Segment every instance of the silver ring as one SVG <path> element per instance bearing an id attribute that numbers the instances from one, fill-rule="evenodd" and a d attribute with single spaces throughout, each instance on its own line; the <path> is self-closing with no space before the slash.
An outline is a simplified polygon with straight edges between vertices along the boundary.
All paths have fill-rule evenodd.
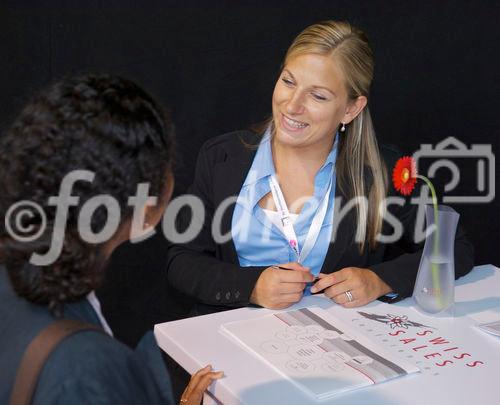
<path id="1" fill-rule="evenodd" d="M 350 290 L 349 290 L 345 292 L 345 294 L 349 302 L 352 302 L 354 299 L 352 294 Z"/>

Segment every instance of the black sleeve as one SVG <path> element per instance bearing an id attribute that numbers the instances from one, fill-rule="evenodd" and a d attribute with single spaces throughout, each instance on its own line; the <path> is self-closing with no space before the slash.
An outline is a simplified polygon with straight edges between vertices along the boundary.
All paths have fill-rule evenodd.
<path id="1" fill-rule="evenodd" d="M 194 226 L 198 224 L 202 229 L 192 241 L 181 244 L 169 243 L 167 268 L 169 281 L 175 288 L 205 304 L 235 307 L 248 305 L 254 286 L 265 267 L 241 267 L 237 264 L 224 261 L 220 259 L 220 248 L 214 241 L 211 230 L 213 217 L 215 211 L 212 186 L 213 167 L 216 163 L 216 155 L 208 142 L 201 148 L 196 167 L 194 182 L 187 192 L 200 199 L 204 205 L 205 213 L 204 218 L 188 209 L 181 210 L 177 218 L 177 228 L 180 232 L 186 229 L 189 225 Z"/>
<path id="2" fill-rule="evenodd" d="M 403 236 L 398 242 L 392 245 L 388 245 L 384 256 L 387 260 L 368 267 L 373 271 L 397 293 L 401 299 L 412 295 L 413 290 L 425 242 L 416 243 L 414 238 L 418 206 L 410 203 L 411 198 L 407 197 L 403 206 L 395 205 L 392 210 L 393 215 L 403 224 Z M 473 268 L 474 248 L 467 238 L 464 230 L 459 223 L 457 229 L 454 246 L 455 274 L 456 279 L 468 273 Z M 390 179 L 396 159 L 386 160 L 389 180 L 389 196 L 399 195 L 394 189 Z M 420 179 L 412 195 L 417 197 L 420 192 Z"/>

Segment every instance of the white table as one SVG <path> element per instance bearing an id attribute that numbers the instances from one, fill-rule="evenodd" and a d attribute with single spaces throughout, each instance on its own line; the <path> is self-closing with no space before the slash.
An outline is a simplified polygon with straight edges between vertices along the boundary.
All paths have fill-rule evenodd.
<path id="1" fill-rule="evenodd" d="M 221 402 L 226 405 L 243 403 L 259 405 L 272 404 L 306 404 L 310 403 L 331 404 L 345 403 L 356 404 L 480 404 L 500 403 L 500 338 L 484 333 L 473 326 L 478 323 L 500 320 L 500 269 L 490 265 L 475 267 L 471 273 L 457 281 L 455 319 L 440 319 L 429 317 L 427 324 L 438 326 L 441 334 L 450 341 L 450 345 L 439 347 L 459 347 L 454 351 L 446 354 L 455 364 L 438 367 L 434 364 L 446 358 L 422 359 L 424 352 L 415 352 L 410 345 L 404 344 L 398 339 L 405 336 L 390 337 L 385 344 L 411 361 L 420 362 L 417 366 L 422 369 L 420 373 L 339 395 L 326 401 L 316 402 L 284 378 L 276 371 L 223 335 L 218 331 L 221 325 L 228 322 L 262 316 L 276 311 L 254 308 L 245 308 L 155 325 L 155 335 L 160 347 L 190 373 L 208 364 L 212 364 L 215 369 L 225 371 L 225 377 L 212 385 L 208 390 L 213 403 Z M 313 306 L 322 307 L 340 318 L 353 317 L 348 311 L 387 311 L 387 304 L 375 302 L 359 309 L 344 309 L 322 296 L 309 296 L 287 310 Z M 395 311 L 401 311 L 412 314 L 415 310 L 411 298 L 390 306 Z M 465 366 L 467 361 L 472 365 L 474 360 L 483 361 L 474 367 Z M 457 361 L 452 358 L 453 353 L 462 358 Z M 462 356 L 466 351 L 470 356 Z M 205 403 L 210 402 L 207 396 Z"/>

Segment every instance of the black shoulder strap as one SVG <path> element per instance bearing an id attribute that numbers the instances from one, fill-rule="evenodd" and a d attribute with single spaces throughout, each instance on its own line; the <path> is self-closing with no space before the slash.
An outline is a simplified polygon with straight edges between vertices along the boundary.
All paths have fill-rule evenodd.
<path id="1" fill-rule="evenodd" d="M 10 405 L 28 405 L 32 402 L 32 397 L 35 391 L 39 376 L 47 359 L 60 342 L 66 338 L 80 331 L 90 330 L 103 331 L 99 327 L 81 321 L 65 319 L 61 319 L 53 322 L 39 333 L 31 342 L 24 353 L 23 357 L 17 371 L 16 378 L 10 398 Z"/>

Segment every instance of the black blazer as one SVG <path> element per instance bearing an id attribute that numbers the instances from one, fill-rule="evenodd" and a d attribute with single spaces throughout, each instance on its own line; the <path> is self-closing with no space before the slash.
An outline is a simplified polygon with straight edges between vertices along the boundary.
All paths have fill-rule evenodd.
<path id="1" fill-rule="evenodd" d="M 202 146 L 197 163 L 194 182 L 187 192 L 200 198 L 205 208 L 205 218 L 193 217 L 190 209 L 181 210 L 177 218 L 177 228 L 183 230 L 193 221 L 191 226 L 200 225 L 201 231 L 195 239 L 189 243 L 169 245 L 167 270 L 169 282 L 176 288 L 204 304 L 200 312 L 218 311 L 218 307 L 236 307 L 248 305 L 253 288 L 261 273 L 267 267 L 240 267 L 233 240 L 217 245 L 212 237 L 212 220 L 219 204 L 231 196 L 238 196 L 243 183 L 251 166 L 261 137 L 249 131 L 238 131 L 210 139 Z M 338 225 L 336 239 L 330 244 L 321 272 L 330 273 L 348 266 L 370 268 L 401 297 L 411 296 L 424 244 L 415 244 L 413 238 L 417 207 L 408 202 L 402 207 L 394 204 L 389 207 L 389 211 L 402 222 L 405 232 L 400 242 L 390 245 L 379 243 L 375 249 L 366 249 L 360 254 L 358 246 L 354 241 L 355 229 L 355 209 L 350 210 Z M 455 270 L 457 278 L 469 272 L 473 266 L 473 247 L 459 228 L 455 243 Z M 390 173 L 400 154 L 394 149 L 381 146 L 380 151 Z M 230 233 L 234 204 L 223 212 L 221 224 L 221 234 Z M 392 233 L 390 225 L 384 221 L 383 234 L 388 235 Z M 390 183 L 388 195 L 398 195 Z M 343 197 L 340 187 L 336 187 L 336 198 Z"/>

